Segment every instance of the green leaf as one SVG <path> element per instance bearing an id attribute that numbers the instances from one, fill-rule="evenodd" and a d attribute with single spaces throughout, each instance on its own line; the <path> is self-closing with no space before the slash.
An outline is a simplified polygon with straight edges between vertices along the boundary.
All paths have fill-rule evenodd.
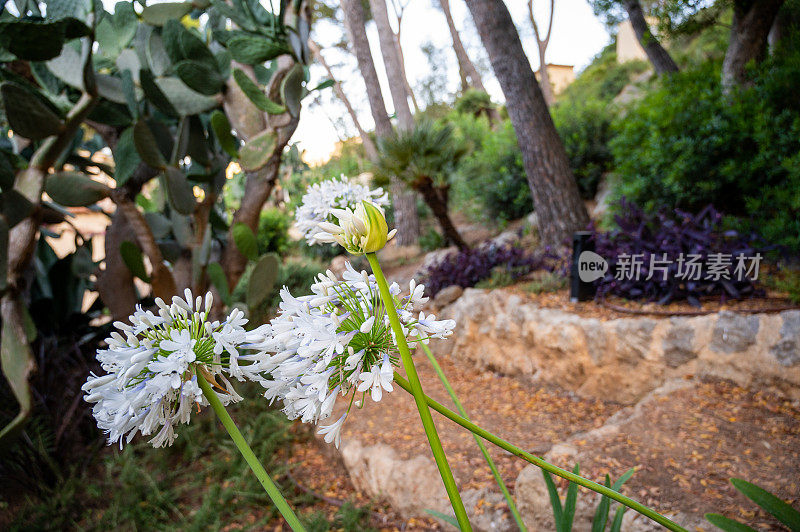
<path id="1" fill-rule="evenodd" d="M 310 90 L 309 92 L 318 91 L 320 91 L 333 86 L 335 83 L 335 81 L 331 79 L 326 79 Z"/>
<path id="2" fill-rule="evenodd" d="M 459 530 L 462 530 L 457 520 L 454 515 L 449 515 L 435 510 L 429 509 L 425 509 L 425 512 L 433 516 L 454 526 Z"/>
<path id="3" fill-rule="evenodd" d="M 97 25 L 95 31 L 95 37 L 98 44 L 100 53 L 107 58 L 115 60 L 130 43 L 136 34 L 138 19 L 131 2 L 121 1 L 116 4 L 113 15 L 104 16 Z"/>
<path id="4" fill-rule="evenodd" d="M 603 494 L 599 503 L 592 522 L 592 532 L 604 532 L 605 530 L 608 518 L 610 506 L 610 498 Z M 606 473 L 604 485 L 609 488 L 611 487 L 611 483 L 609 475 Z"/>
<path id="5" fill-rule="evenodd" d="M 135 147 L 142 161 L 152 168 L 162 170 L 166 165 L 166 161 L 158 146 L 156 139 L 148 125 L 144 120 L 139 120 L 133 127 L 133 139 Z"/>
<path id="6" fill-rule="evenodd" d="M 92 205 L 110 195 L 111 189 L 105 185 L 94 180 L 82 173 L 71 171 L 65 171 L 48 176 L 46 180 L 45 191 L 58 204 L 69 207 L 80 207 Z"/>
<path id="7" fill-rule="evenodd" d="M 800 531 L 800 513 L 791 506 L 773 494 L 762 488 L 754 484 L 738 478 L 732 478 L 731 481 L 735 488 L 763 509 L 772 515 L 791 530 L 796 531 Z"/>
<path id="8" fill-rule="evenodd" d="M 57 77 L 66 84 L 79 89 L 83 89 L 83 76 L 84 58 L 81 57 L 81 53 L 71 46 L 66 46 L 57 57 L 50 60 L 46 63 L 48 69 Z"/>
<path id="9" fill-rule="evenodd" d="M 133 119 L 127 107 L 107 100 L 102 99 L 94 106 L 89 115 L 90 120 L 115 127 L 127 127 L 132 123 Z"/>
<path id="10" fill-rule="evenodd" d="M 211 126 L 214 133 L 221 148 L 231 157 L 238 158 L 238 142 L 232 133 L 232 128 L 225 114 L 222 111 L 216 110 L 211 114 L 210 120 Z"/>
<path id="11" fill-rule="evenodd" d="M 212 158 L 209 149 L 209 141 L 206 136 L 206 132 L 202 122 L 198 116 L 190 116 L 188 124 L 188 138 L 187 153 L 193 161 L 205 166 L 212 164 Z"/>
<path id="12" fill-rule="evenodd" d="M 259 109 L 270 114 L 281 114 L 286 112 L 286 108 L 269 99 L 252 79 L 242 70 L 237 68 L 233 72 L 233 76 L 237 84 L 250 101 Z"/>
<path id="13" fill-rule="evenodd" d="M 146 271 L 142 252 L 138 246 L 132 242 L 125 240 L 120 245 L 120 254 L 126 266 L 129 270 L 131 274 L 145 282 L 149 283 L 150 279 Z"/>
<path id="14" fill-rule="evenodd" d="M 46 61 L 58 56 L 61 52 L 64 43 L 67 38 L 75 38 L 89 33 L 89 29 L 86 25 L 74 18 L 55 21 L 27 20 L 0 21 L 0 46 L 14 54 L 19 59 L 31 61 Z"/>
<path id="15" fill-rule="evenodd" d="M 203 95 L 191 89 L 179 79 L 174 77 L 165 77 L 154 80 L 156 84 L 172 105 L 176 110 L 180 116 L 185 116 L 203 113 L 218 106 L 219 102 L 216 98 Z"/>
<path id="16" fill-rule="evenodd" d="M 563 510 L 557 489 L 553 480 L 549 472 L 542 470 L 542 474 L 543 474 L 550 498 L 551 506 L 553 510 L 556 532 L 563 532 Z"/>
<path id="17" fill-rule="evenodd" d="M 576 507 L 578 489 L 578 485 L 576 483 L 570 482 L 568 488 L 565 500 L 563 516 L 563 526 L 565 531 L 571 531 L 573 524 Z M 577 475 L 579 474 L 579 464 L 576 464 L 573 473 Z"/>
<path id="18" fill-rule="evenodd" d="M 150 69 L 157 76 L 162 76 L 167 72 L 171 64 L 171 62 L 166 50 L 161 36 L 157 32 L 152 31 L 147 39 L 146 56 Z"/>
<path id="19" fill-rule="evenodd" d="M 142 19 L 148 24 L 156 26 L 162 26 L 174 19 L 180 19 L 192 11 L 193 7 L 192 2 L 182 2 L 178 3 L 166 3 L 152 4 L 145 7 L 142 12 Z"/>
<path id="20" fill-rule="evenodd" d="M 216 94 L 222 90 L 225 82 L 215 68 L 210 68 L 206 64 L 195 61 L 187 60 L 178 62 L 174 65 L 175 71 L 179 78 L 191 89 L 201 94 L 210 96 Z"/>
<path id="21" fill-rule="evenodd" d="M 249 260 L 255 260 L 258 255 L 258 249 L 256 237 L 251 229 L 245 223 L 236 223 L 232 229 L 232 234 L 234 243 L 241 254 Z"/>
<path id="22" fill-rule="evenodd" d="M 12 188 L 15 180 L 16 172 L 15 164 L 13 159 L 14 155 L 0 150 L 0 190 L 8 190 Z"/>
<path id="23" fill-rule="evenodd" d="M 146 69 L 142 69 L 139 74 L 141 86 L 148 101 L 163 113 L 171 117 L 176 117 L 180 116 L 178 111 L 156 82 L 152 72 Z"/>
<path id="24" fill-rule="evenodd" d="M 34 91 L 14 82 L 3 82 L 0 86 L 0 93 L 6 118 L 11 128 L 16 133 L 23 137 L 33 140 L 39 140 L 59 133 L 63 128 L 63 124 L 60 118 Z"/>
<path id="25" fill-rule="evenodd" d="M 238 35 L 228 40 L 227 47 L 235 61 L 246 64 L 256 65 L 275 58 L 289 52 L 284 44 L 267 38 L 247 35 Z"/>
<path id="26" fill-rule="evenodd" d="M 303 84 L 305 76 L 302 65 L 296 63 L 286 75 L 281 84 L 281 93 L 284 103 L 291 115 L 295 117 L 299 116 L 301 101 L 303 94 Z"/>
<path id="27" fill-rule="evenodd" d="M 246 299 L 247 307 L 252 308 L 257 307 L 265 301 L 271 293 L 279 271 L 279 260 L 277 254 L 270 253 L 261 257 L 254 267 L 249 280 Z"/>
<path id="28" fill-rule="evenodd" d="M 154 238 L 158 240 L 167 237 L 171 231 L 172 227 L 171 221 L 164 215 L 158 212 L 144 212 L 144 217 Z"/>
<path id="29" fill-rule="evenodd" d="M 227 4 L 224 0 L 212 0 L 211 3 L 214 10 L 226 18 L 228 18 L 239 27 L 245 30 L 256 32 L 259 29 L 257 25 L 247 14 L 240 11 Z"/>
<path id="30" fill-rule="evenodd" d="M 242 168 L 248 171 L 255 171 L 266 165 L 270 158 L 276 143 L 275 137 L 269 130 L 265 130 L 253 137 L 244 144 L 239 151 L 239 160 Z"/>
<path id="31" fill-rule="evenodd" d="M 113 151 L 113 155 L 115 166 L 114 178 L 116 182 L 117 186 L 122 186 L 128 181 L 135 171 L 141 161 L 134 140 L 134 127 L 128 127 L 121 134 Z"/>
<path id="32" fill-rule="evenodd" d="M 216 58 L 206 45 L 204 41 L 193 32 L 174 19 L 165 25 L 162 32 L 162 37 L 165 48 L 173 63 L 177 63 L 184 60 L 189 60 L 202 63 L 212 70 L 217 70 L 217 65 Z"/>
<path id="33" fill-rule="evenodd" d="M 623 520 L 624 515 L 628 509 L 626 506 L 620 505 L 617 509 L 609 532 L 620 532 Z"/>
<path id="34" fill-rule="evenodd" d="M 9 442 L 15 438 L 22 429 L 32 410 L 32 396 L 29 382 L 29 378 L 36 366 L 34 357 L 24 330 L 13 324 L 11 320 L 3 320 L 0 341 L 0 366 L 10 388 L 19 405 L 19 413 L 0 432 L 0 448 L 7 447 Z M 20 301 L 13 300 L 8 303 L 13 304 L 20 313 L 27 313 Z"/>
<path id="35" fill-rule="evenodd" d="M 726 532 L 756 532 L 753 528 L 734 520 L 719 514 L 712 513 L 708 513 L 704 516 L 710 523 Z"/>
<path id="36" fill-rule="evenodd" d="M 20 222 L 32 214 L 34 210 L 33 204 L 17 190 L 11 189 L 0 194 L 0 203 L 2 206 L 2 213 L 9 228 L 12 228 Z"/>
<path id="37" fill-rule="evenodd" d="M 165 178 L 167 186 L 168 198 L 173 208 L 178 212 L 182 214 L 192 214 L 197 206 L 197 202 L 194 196 L 193 188 L 183 172 L 177 168 L 170 166 L 165 170 Z"/>
<path id="38" fill-rule="evenodd" d="M 216 289 L 226 306 L 230 306 L 232 303 L 227 279 L 223 269 L 219 262 L 212 262 L 207 265 L 206 271 L 211 283 Z"/>

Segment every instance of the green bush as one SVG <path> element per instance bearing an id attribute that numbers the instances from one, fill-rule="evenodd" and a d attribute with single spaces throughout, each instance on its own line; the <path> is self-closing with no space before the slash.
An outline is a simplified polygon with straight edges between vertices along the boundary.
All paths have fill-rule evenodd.
<path id="1" fill-rule="evenodd" d="M 257 238 L 259 256 L 269 252 L 274 252 L 280 255 L 284 254 L 291 248 L 291 243 L 288 232 L 292 222 L 292 215 L 283 210 L 275 208 L 269 208 L 262 211 L 260 215 Z"/>
<path id="2" fill-rule="evenodd" d="M 424 251 L 431 251 L 445 247 L 446 241 L 443 235 L 435 229 L 431 227 L 425 232 L 420 235 L 419 240 L 419 246 Z"/>
<path id="3" fill-rule="evenodd" d="M 720 71 L 717 63 L 666 78 L 640 102 L 614 124 L 617 135 L 610 143 L 619 178 L 616 195 L 625 197 L 651 211 L 664 207 L 695 211 L 712 202 L 721 212 L 736 216 L 740 227 L 755 229 L 769 241 L 784 245 L 793 250 L 800 250 L 800 102 L 796 97 L 796 88 L 800 82 L 800 52 L 786 50 L 764 63 L 753 75 L 753 85 L 725 97 L 719 85 Z"/>
<path id="4" fill-rule="evenodd" d="M 581 195 L 585 200 L 595 197 L 602 175 L 613 168 L 613 156 L 608 145 L 611 139 L 611 125 L 616 113 L 611 106 L 595 100 L 583 102 L 566 102 L 555 106 L 551 112 L 556 127 L 562 140 L 578 185 Z"/>
<path id="5" fill-rule="evenodd" d="M 493 132 L 484 119 L 469 119 L 462 115 L 456 125 L 460 134 L 473 145 L 474 149 L 463 158 L 454 179 L 452 195 L 457 204 L 471 206 L 473 211 L 488 219 L 507 221 L 518 219 L 529 213 L 533 209 L 530 191 L 514 129 L 509 120 L 503 120 Z"/>

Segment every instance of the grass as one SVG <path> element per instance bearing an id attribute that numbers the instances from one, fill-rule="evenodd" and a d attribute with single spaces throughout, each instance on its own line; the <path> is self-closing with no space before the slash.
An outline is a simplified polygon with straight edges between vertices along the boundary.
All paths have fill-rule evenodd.
<path id="1" fill-rule="evenodd" d="M 157 530 L 174 529 L 197 531 L 213 529 L 264 530 L 278 514 L 254 476 L 210 410 L 206 409 L 201 415 L 194 415 L 190 425 L 180 427 L 178 439 L 171 448 L 154 449 L 142 437 L 122 451 L 112 448 L 101 453 L 85 471 L 74 470 L 40 496 L 30 496 L 17 510 L 9 530 Z M 339 510 L 332 522 L 321 512 L 302 511 L 316 500 L 294 489 L 284 475 L 291 444 L 296 438 L 309 438 L 307 430 L 297 435 L 290 430 L 291 424 L 282 414 L 258 400 L 258 390 L 253 388 L 242 395 L 253 398 L 230 408 L 232 415 L 255 452 L 310 530 L 363 530 L 368 528 L 370 511 L 347 504 Z"/>
<path id="2" fill-rule="evenodd" d="M 567 287 L 568 283 L 568 279 L 564 276 L 549 272 L 545 272 L 536 279 L 523 286 L 524 290 L 531 293 L 544 293 L 555 292 Z"/>
<path id="3" fill-rule="evenodd" d="M 794 304 L 800 304 L 800 269 L 794 268 L 785 268 L 783 270 L 765 275 L 762 282 L 768 287 L 774 290 L 785 293 L 789 300 Z"/>

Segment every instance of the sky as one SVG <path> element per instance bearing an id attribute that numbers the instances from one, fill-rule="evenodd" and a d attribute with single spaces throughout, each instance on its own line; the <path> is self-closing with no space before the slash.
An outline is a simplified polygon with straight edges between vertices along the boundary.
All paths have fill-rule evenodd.
<path id="1" fill-rule="evenodd" d="M 403 15 L 401 39 L 409 81 L 419 100 L 419 83 L 432 72 L 429 62 L 422 50 L 423 44 L 430 43 L 442 50 L 449 92 L 454 94 L 460 86 L 457 64 L 445 18 L 438 6 L 438 0 L 399 0 L 408 3 Z M 546 62 L 575 66 L 576 72 L 585 67 L 591 60 L 611 39 L 602 21 L 595 17 L 586 0 L 556 0 L 551 40 L 547 49 Z M 304 159 L 308 162 L 321 162 L 327 159 L 339 140 L 357 134 L 344 108 L 329 89 L 326 94 L 319 94 L 316 103 L 309 104 L 310 98 L 305 100 L 300 122 L 293 139 L 301 150 L 305 150 Z M 312 36 L 323 48 L 323 53 L 355 109 L 364 129 L 372 130 L 373 123 L 367 102 L 363 81 L 359 75 L 354 57 L 330 46 L 341 40 L 344 30 L 343 25 L 321 22 L 315 25 Z M 487 89 L 495 102 L 504 102 L 503 95 L 493 73 L 468 10 L 463 0 L 450 0 L 451 10 L 458 30 L 471 59 L 479 65 Z M 539 68 L 538 54 L 531 24 L 526 0 L 505 0 L 517 27 L 526 53 L 535 71 Z M 379 48 L 377 32 L 373 23 L 369 23 L 367 30 L 388 110 L 392 114 L 392 105 Z M 549 2 L 545 0 L 534 0 L 534 13 L 540 28 L 544 33 L 549 14 Z M 324 79 L 326 75 L 320 66 L 311 68 L 312 82 Z M 394 19 L 390 6 L 390 18 Z"/>
<path id="2" fill-rule="evenodd" d="M 450 99 L 460 86 L 457 64 L 445 18 L 440 9 L 438 0 L 393 0 L 405 6 L 401 36 L 407 74 L 412 87 L 420 100 L 419 84 L 431 74 L 431 64 L 421 49 L 429 42 L 440 51 L 438 64 L 440 75 L 446 77 L 446 96 Z M 578 73 L 611 39 L 604 25 L 594 15 L 586 0 L 557 0 L 551 38 L 545 60 L 550 63 L 573 65 Z M 312 164 L 325 162 L 334 150 L 337 142 L 357 133 L 344 107 L 330 88 L 304 100 L 300 122 L 292 140 L 304 152 L 303 159 Z M 332 46 L 343 40 L 344 28 L 340 22 L 321 21 L 315 24 L 311 35 L 323 48 L 323 54 L 356 110 L 361 125 L 367 130 L 374 129 L 365 90 L 354 56 Z M 503 94 L 495 78 L 464 0 L 449 0 L 456 26 L 469 55 L 481 71 L 486 87 L 494 102 L 504 102 Z M 526 53 L 535 71 L 539 68 L 536 44 L 528 13 L 527 0 L 505 0 L 518 29 Z M 387 109 L 391 115 L 393 110 L 374 23 L 369 22 L 367 30 Z M 550 1 L 534 0 L 534 13 L 543 32 L 548 20 Z M 311 65 L 311 87 L 328 77 L 320 65 Z M 113 11 L 116 0 L 102 0 L 106 10 Z M 390 17 L 397 30 L 391 6 L 392 0 L 388 0 Z M 173 0 L 150 0 L 154 3 Z M 267 6 L 268 0 L 260 0 Z"/>

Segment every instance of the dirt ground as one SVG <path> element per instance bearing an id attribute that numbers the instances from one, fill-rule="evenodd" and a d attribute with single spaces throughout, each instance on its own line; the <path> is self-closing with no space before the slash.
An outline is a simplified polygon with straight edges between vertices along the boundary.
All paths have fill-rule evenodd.
<path id="1" fill-rule="evenodd" d="M 800 508 L 800 407 L 776 396 L 747 390 L 722 381 L 705 381 L 663 397 L 645 407 L 645 415 L 623 425 L 623 429 L 613 437 L 582 439 L 580 435 L 604 424 L 621 406 L 613 403 L 583 399 L 562 390 L 540 388 L 516 378 L 475 370 L 443 358 L 440 362 L 473 421 L 520 446 L 539 455 L 576 434 L 582 474 L 596 480 L 608 473 L 616 479 L 632 466 L 637 471 L 623 492 L 669 514 L 680 512 L 700 517 L 707 512 L 716 512 L 747 522 L 759 530 L 779 529 L 772 520 L 741 495 L 727 482 L 730 477 L 741 477 L 771 490 Z M 368 401 L 362 410 L 352 412 L 345 426 L 342 438 L 355 437 L 364 442 L 390 444 L 404 459 L 429 452 L 412 397 L 398 388 L 377 404 Z M 316 445 L 299 447 L 291 460 L 295 477 L 299 483 L 323 496 L 368 503 L 370 498 L 354 489 L 334 449 L 317 439 Z M 460 489 L 492 487 L 495 483 L 471 435 L 435 413 L 437 427 Z M 385 505 L 373 501 L 374 526 L 384 529 L 437 529 L 431 520 L 404 520 Z M 414 355 L 426 393 L 446 404 L 451 404 L 423 353 Z M 504 479 L 513 493 L 516 476 L 528 464 L 499 450 L 490 448 Z M 571 468 L 573 463 L 556 463 Z"/>

